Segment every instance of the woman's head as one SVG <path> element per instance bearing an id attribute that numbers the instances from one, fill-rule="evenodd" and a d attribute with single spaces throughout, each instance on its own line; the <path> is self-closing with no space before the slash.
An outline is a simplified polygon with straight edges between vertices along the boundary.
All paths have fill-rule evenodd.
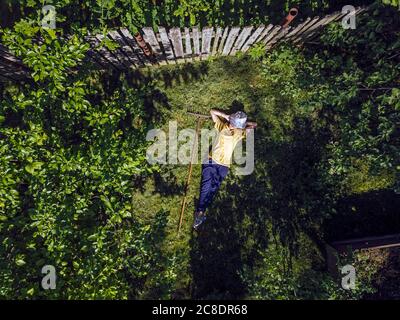
<path id="1" fill-rule="evenodd" d="M 235 113 L 234 113 L 229 116 L 229 124 L 231 128 L 245 129 L 247 120 L 247 116 L 243 111 L 239 111 Z"/>

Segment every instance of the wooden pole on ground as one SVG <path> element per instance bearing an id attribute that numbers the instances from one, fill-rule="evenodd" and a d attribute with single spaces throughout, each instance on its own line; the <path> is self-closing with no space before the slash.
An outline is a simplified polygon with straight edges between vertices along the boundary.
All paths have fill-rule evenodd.
<path id="1" fill-rule="evenodd" d="M 210 118 L 210 116 L 209 115 L 205 115 L 194 112 L 188 111 L 188 113 L 197 117 L 197 121 L 196 128 L 194 144 L 192 149 L 191 156 L 191 162 L 190 160 L 188 175 L 185 187 L 183 200 L 182 201 L 180 216 L 178 230 L 178 234 L 180 231 L 182 226 L 183 218 L 184 213 L 186 205 L 187 193 L 189 188 L 193 166 L 194 158 L 197 152 L 197 144 L 199 133 L 202 118 Z"/>

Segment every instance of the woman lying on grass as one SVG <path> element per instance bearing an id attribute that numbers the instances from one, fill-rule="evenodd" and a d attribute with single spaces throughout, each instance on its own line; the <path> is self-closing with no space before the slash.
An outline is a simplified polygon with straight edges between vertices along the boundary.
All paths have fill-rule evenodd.
<path id="1" fill-rule="evenodd" d="M 222 182 L 228 173 L 231 162 L 233 152 L 238 142 L 242 140 L 249 131 L 257 127 L 256 122 L 247 122 L 247 116 L 244 112 L 240 111 L 230 115 L 212 108 L 210 111 L 215 128 L 218 132 L 215 142 L 212 147 L 211 152 L 208 157 L 208 161 L 202 165 L 202 176 L 201 180 L 199 202 L 195 212 L 194 229 L 197 229 L 206 219 L 205 211 L 210 205 Z"/>

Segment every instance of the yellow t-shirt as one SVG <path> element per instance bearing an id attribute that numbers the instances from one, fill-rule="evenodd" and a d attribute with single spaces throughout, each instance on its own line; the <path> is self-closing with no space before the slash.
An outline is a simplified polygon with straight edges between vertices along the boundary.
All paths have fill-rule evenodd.
<path id="1" fill-rule="evenodd" d="M 212 148 L 212 150 L 209 156 L 217 163 L 229 167 L 230 165 L 233 152 L 237 144 L 240 140 L 244 138 L 245 134 L 245 130 L 235 128 L 231 131 L 228 123 L 218 119 L 215 123 L 215 128 L 218 132 L 218 134 Z"/>

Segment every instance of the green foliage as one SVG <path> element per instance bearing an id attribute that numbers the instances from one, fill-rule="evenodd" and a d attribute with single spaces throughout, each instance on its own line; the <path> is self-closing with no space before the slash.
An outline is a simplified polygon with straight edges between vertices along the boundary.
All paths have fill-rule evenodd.
<path id="1" fill-rule="evenodd" d="M 195 25 L 196 23 L 196 16 L 201 12 L 206 12 L 210 9 L 210 5 L 208 1 L 204 0 L 179 0 L 180 4 L 177 10 L 175 10 L 174 14 L 183 18 L 188 17 L 189 17 L 190 26 L 191 25 Z"/>
<path id="2" fill-rule="evenodd" d="M 355 34 L 343 31 L 340 25 L 332 25 L 321 38 L 324 44 L 316 50 L 308 49 L 303 53 L 283 47 L 266 57 L 266 76 L 269 81 L 279 85 L 280 94 L 308 112 L 320 113 L 330 123 L 332 138 L 327 147 L 332 156 L 329 160 L 329 172 L 332 176 L 345 174 L 353 169 L 353 158 L 362 158 L 368 163 L 370 175 L 378 176 L 382 171 L 394 173 L 397 169 L 399 149 L 394 142 L 399 136 L 395 128 L 398 121 L 398 98 L 399 91 L 396 87 L 399 80 L 399 69 L 395 59 L 399 40 L 395 37 L 383 39 L 382 33 L 390 26 L 395 28 L 390 20 L 386 23 L 378 19 L 363 18 Z M 359 37 L 360 34 L 369 34 L 372 38 Z M 367 31 L 374 28 L 373 34 Z"/>
<path id="3" fill-rule="evenodd" d="M 267 251 L 265 252 L 259 252 L 262 258 L 258 263 L 259 265 L 254 269 L 250 271 L 245 269 L 244 276 L 249 292 L 249 298 L 253 299 L 276 300 L 287 300 L 296 299 L 300 283 L 292 271 L 292 263 L 290 255 L 286 247 L 281 246 L 277 243 L 271 243 Z"/>
<path id="4" fill-rule="evenodd" d="M 4 33 L 3 40 L 31 69 L 34 84 L 8 88 L 1 103 L 2 126 L 0 130 L 0 167 L 4 174 L 0 182 L 1 277 L 0 290 L 2 298 L 61 298 L 70 299 L 143 297 L 150 288 L 160 287 L 160 294 L 167 294 L 174 279 L 174 256 L 167 257 L 160 251 L 168 213 L 160 210 L 153 221 L 145 223 L 134 218 L 135 204 L 132 199 L 133 177 L 153 172 L 145 158 L 147 125 L 144 121 L 144 105 L 139 90 L 127 87 L 125 83 L 108 95 L 103 91 L 98 74 L 90 72 L 82 65 L 88 46 L 75 36 L 67 41 L 59 40 L 53 32 L 44 31 L 25 21 L 20 21 L 14 29 Z M 44 291 L 39 286 L 40 269 L 47 264 L 55 265 L 58 279 L 56 291 Z M 39 44 L 33 40 L 39 32 L 44 42 Z"/>
<path id="5" fill-rule="evenodd" d="M 338 24 L 332 25 L 316 43 L 298 49 L 285 45 L 264 54 L 263 46 L 252 48 L 249 57 L 229 57 L 213 61 L 165 67 L 124 75 L 93 71 L 85 57 L 89 48 L 83 39 L 88 27 L 94 32 L 121 25 L 127 26 L 134 32 L 144 25 L 222 25 L 269 23 L 273 16 L 280 20 L 292 2 L 260 2 L 260 8 L 232 8 L 231 2 L 175 1 L 57 1 L 57 30 L 44 30 L 39 27 L 38 14 L 42 1 L 20 1 L 22 10 L 28 8 L 32 19 L 24 19 L 2 33 L 2 42 L 24 61 L 33 76 L 31 82 L 3 85 L 0 111 L 0 297 L 23 299 L 105 299 L 193 297 L 200 298 L 313 299 L 361 299 L 375 291 L 373 279 L 378 272 L 362 255 L 345 262 L 356 264 L 360 276 L 357 291 L 345 292 L 325 270 L 322 250 L 326 224 L 338 215 L 336 202 L 346 196 L 382 190 L 398 190 L 399 184 L 399 57 L 398 22 L 393 15 L 396 9 L 379 7 L 360 20 L 356 30 L 345 30 Z M 187 174 L 186 166 L 150 166 L 145 159 L 147 131 L 155 126 L 167 128 L 166 120 L 177 120 L 179 128 L 194 127 L 194 119 L 182 111 L 193 107 L 204 113 L 212 107 L 233 111 L 244 109 L 259 125 L 256 131 L 256 167 L 252 175 L 243 177 L 229 175 L 209 212 L 204 232 L 192 235 L 190 231 L 195 201 L 189 201 L 181 234 L 176 236 L 182 192 Z M 55 265 L 57 273 L 57 289 L 46 291 L 40 288 L 41 268 L 47 264 Z M 195 166 L 188 198 L 197 197 L 201 166 Z M 328 1 L 309 1 L 303 10 L 329 8 Z M 58 36 L 75 29 L 74 35 L 66 40 Z M 115 50 L 116 44 L 105 39 L 104 44 Z M 359 225 L 363 226 L 365 218 L 359 213 Z"/>
<path id="6" fill-rule="evenodd" d="M 361 159 L 354 159 L 351 163 L 351 168 L 346 176 L 345 184 L 349 189 L 345 191 L 349 194 L 355 193 L 362 194 L 362 193 L 374 190 L 380 190 L 390 188 L 395 185 L 395 171 L 388 169 L 384 169 L 377 172 L 372 172 L 371 167 L 367 160 Z"/>
<path id="7" fill-rule="evenodd" d="M 305 17 L 335 10 L 340 10 L 343 5 L 348 4 L 343 1 L 314 0 L 310 1 L 301 0 L 291 1 L 272 1 L 256 0 L 249 5 L 244 1 L 229 0 L 225 1 L 190 0 L 84 0 L 80 1 L 74 0 L 48 1 L 34 0 L 13 1 L 10 7 L 9 17 L 12 17 L 12 13 L 19 11 L 29 15 L 34 20 L 41 20 L 41 9 L 44 4 L 51 4 L 55 6 L 56 12 L 57 25 L 67 31 L 85 27 L 97 32 L 109 27 L 123 26 L 128 27 L 134 33 L 144 26 L 151 26 L 156 27 L 160 25 L 167 26 L 196 26 L 218 25 L 222 26 L 266 24 L 270 23 L 279 24 L 293 6 L 301 7 L 301 14 Z M 363 1 L 356 1 L 355 6 L 358 2 L 363 3 Z"/>
<path id="8" fill-rule="evenodd" d="M 269 193 L 268 202 L 274 202 L 273 211 L 282 210 L 286 215 L 275 214 L 271 222 L 283 241 L 293 246 L 293 236 L 298 240 L 297 231 L 289 237 L 287 224 L 294 224 L 294 229 L 306 230 L 315 236 L 320 233 L 324 214 L 332 217 L 336 216 L 335 201 L 341 197 L 354 193 L 360 194 L 382 189 L 398 191 L 399 179 L 399 136 L 395 126 L 399 121 L 397 90 L 400 77 L 397 49 L 399 24 L 392 9 L 377 8 L 371 15 L 360 18 L 356 32 L 344 31 L 339 24 L 330 26 L 321 38 L 322 42 L 319 46 L 310 45 L 301 50 L 283 46 L 269 53 L 264 60 L 264 76 L 276 92 L 268 101 L 273 106 L 268 111 L 270 122 L 271 140 L 282 139 L 291 146 L 286 149 L 285 157 L 277 158 L 277 149 L 268 148 L 279 165 L 270 165 L 265 178 L 256 170 L 257 182 L 266 178 Z M 337 283 L 325 275 L 312 272 L 308 275 L 318 282 L 305 292 L 297 293 L 298 297 L 333 299 L 357 299 L 375 293 L 373 281 L 378 270 L 372 268 L 360 255 L 352 262 L 358 271 L 358 285 L 356 290 L 347 291 L 338 287 Z M 258 298 L 283 297 L 294 300 L 297 286 L 302 287 L 306 286 L 294 268 L 288 274 L 272 266 L 283 266 L 283 256 L 272 251 L 263 265 L 268 272 L 250 281 L 251 294 Z M 302 146 L 301 161 L 312 166 L 297 165 L 294 160 L 298 142 Z M 304 131 L 299 129 L 299 119 L 307 119 L 309 134 L 298 137 Z M 298 141 L 297 137 L 319 144 L 323 149 L 312 147 L 307 150 L 307 143 Z M 274 176 L 295 185 L 292 190 L 286 183 L 281 186 L 277 178 L 274 185 Z M 308 190 L 318 190 L 319 199 L 313 198 Z M 282 165 L 283 161 L 288 161 L 292 166 Z M 363 223 L 362 213 L 359 217 L 359 224 Z M 278 219 L 282 219 L 286 225 L 279 224 Z M 300 257 L 303 267 L 307 261 Z M 287 198 L 290 202 L 289 206 L 284 205 Z M 319 157 L 307 155 L 307 151 Z M 267 152 L 262 158 L 268 157 Z"/>
<path id="9" fill-rule="evenodd" d="M 247 284 L 249 298 L 254 299 L 281 300 L 319 299 L 330 300 L 353 300 L 360 299 L 366 295 L 374 293 L 376 290 L 373 285 L 373 280 L 379 271 L 379 265 L 371 263 L 367 256 L 362 253 L 358 252 L 351 256 L 341 258 L 338 267 L 338 276 L 336 277 L 321 271 L 312 266 L 321 263 L 321 257 L 318 253 L 314 243 L 302 233 L 299 238 L 302 243 L 302 248 L 297 256 L 293 256 L 288 249 L 272 239 L 267 251 L 259 253 L 262 258 L 252 270 L 245 269 L 243 276 Z M 340 268 L 348 263 L 356 268 L 356 274 L 355 289 L 349 290 L 342 289 L 340 274 Z"/>
<path id="10" fill-rule="evenodd" d="M 265 45 L 262 43 L 256 43 L 256 44 L 249 48 L 248 53 L 250 58 L 251 57 L 254 61 L 258 61 L 265 57 Z"/>
<path id="11" fill-rule="evenodd" d="M 382 3 L 389 5 L 391 5 L 399 8 L 400 10 L 400 1 L 398 0 L 382 0 Z"/>

